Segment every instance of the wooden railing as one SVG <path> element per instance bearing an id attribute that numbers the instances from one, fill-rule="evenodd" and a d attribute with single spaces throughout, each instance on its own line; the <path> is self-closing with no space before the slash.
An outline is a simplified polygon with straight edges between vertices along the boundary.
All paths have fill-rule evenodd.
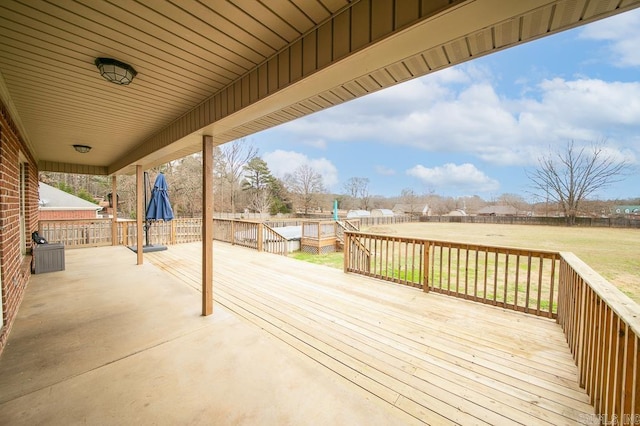
<path id="1" fill-rule="evenodd" d="M 359 221 L 353 221 L 345 220 L 343 221 L 335 221 L 336 228 L 335 226 L 336 237 L 339 242 L 344 246 L 344 231 L 360 231 L 359 227 L 360 223 Z"/>
<path id="2" fill-rule="evenodd" d="M 335 221 L 310 221 L 302 223 L 301 250 L 313 254 L 325 254 L 331 252 L 335 252 L 337 249 L 337 240 L 338 226 Z"/>
<path id="3" fill-rule="evenodd" d="M 214 219 L 214 239 L 227 242 L 235 245 L 239 245 L 261 251 L 285 255 L 288 253 L 288 243 L 285 237 L 276 232 L 274 229 L 260 222 L 220 219 Z"/>
<path id="4" fill-rule="evenodd" d="M 578 366 L 580 385 L 585 388 L 602 424 L 633 425 L 640 424 L 640 307 L 573 254 L 561 252 L 559 303 L 557 322 L 562 326 L 569 346 Z"/>
<path id="5" fill-rule="evenodd" d="M 345 232 L 345 272 L 353 272 L 441 293 L 541 316 L 555 318 L 562 328 L 579 370 L 579 382 L 588 394 L 596 412 L 593 418 L 583 419 L 591 424 L 608 424 L 629 425 L 640 424 L 640 307 L 573 254 L 476 245 L 359 233 Z"/>
<path id="6" fill-rule="evenodd" d="M 560 254 L 552 252 L 487 246 L 370 234 L 344 232 L 348 239 L 345 245 L 345 270 L 419 288 L 425 291 L 432 291 L 547 317 L 555 317 L 557 309 L 557 266 Z M 363 256 L 369 257 L 369 264 L 362 264 Z M 360 258 L 356 266 L 350 263 Z"/>
<path id="7" fill-rule="evenodd" d="M 47 241 L 63 243 L 67 247 L 92 247 L 110 245 L 123 245 L 136 246 L 137 227 L 135 221 L 116 221 L 118 240 L 113 244 L 111 231 L 112 223 L 111 219 L 88 219 L 86 220 L 41 220 L 39 226 L 39 232 Z M 214 239 L 263 251 L 286 255 L 288 251 L 288 244 L 286 239 L 270 227 L 259 222 L 228 219 L 214 219 Z M 202 241 L 202 218 L 197 218 L 175 219 L 168 222 L 153 222 L 148 230 L 149 236 L 149 243 L 153 245 L 170 245 L 198 241 Z"/>
<path id="8" fill-rule="evenodd" d="M 97 246 L 112 245 L 111 226 L 113 222 L 109 219 L 79 219 L 77 220 L 60 220 L 58 221 L 40 220 L 38 233 L 49 242 L 63 243 L 66 247 L 92 247 Z"/>

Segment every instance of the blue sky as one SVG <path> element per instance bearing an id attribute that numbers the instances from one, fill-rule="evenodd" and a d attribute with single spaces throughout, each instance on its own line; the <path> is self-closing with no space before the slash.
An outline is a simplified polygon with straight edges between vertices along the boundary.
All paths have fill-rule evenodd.
<path id="1" fill-rule="evenodd" d="M 325 185 L 330 192 L 343 193 L 343 183 L 352 177 L 365 177 L 370 180 L 369 189 L 372 195 L 397 196 L 406 187 L 419 194 L 430 193 L 453 197 L 477 195 L 488 201 L 504 193 L 519 194 L 532 201 L 530 183 L 524 171 L 535 166 L 539 157 L 554 147 L 563 147 L 572 139 L 577 144 L 589 144 L 606 140 L 606 148 L 614 156 L 630 163 L 633 168 L 623 179 L 597 194 L 599 199 L 640 198 L 640 175 L 637 168 L 640 158 L 640 11 L 635 10 L 576 29 L 512 48 L 393 87 L 251 136 L 247 140 L 256 146 L 273 173 L 279 177 L 306 162 L 323 175 Z"/>

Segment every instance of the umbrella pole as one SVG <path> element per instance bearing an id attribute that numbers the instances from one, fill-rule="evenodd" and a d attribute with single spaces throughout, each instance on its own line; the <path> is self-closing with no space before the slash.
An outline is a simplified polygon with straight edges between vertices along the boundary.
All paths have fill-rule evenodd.
<path id="1" fill-rule="evenodd" d="M 146 212 L 149 207 L 149 203 L 147 195 L 147 191 L 148 187 L 150 184 L 149 179 L 148 172 L 144 171 L 144 196 L 145 210 L 145 214 L 146 216 Z M 144 231 L 145 229 L 145 245 L 149 247 L 149 232 L 150 222 L 147 220 L 145 220 Z"/>
<path id="2" fill-rule="evenodd" d="M 146 246 L 150 246 L 149 237 L 149 229 L 151 225 L 150 222 L 147 221 L 145 224 L 144 229 L 145 227 L 146 242 L 145 244 Z"/>

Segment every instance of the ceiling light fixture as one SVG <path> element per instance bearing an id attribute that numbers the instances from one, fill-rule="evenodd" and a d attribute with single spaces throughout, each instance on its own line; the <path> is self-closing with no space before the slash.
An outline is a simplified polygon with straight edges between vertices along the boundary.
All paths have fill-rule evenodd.
<path id="1" fill-rule="evenodd" d="M 82 153 L 88 153 L 92 148 L 91 146 L 75 144 L 74 143 L 73 147 L 77 152 Z"/>
<path id="2" fill-rule="evenodd" d="M 99 69 L 100 73 L 106 80 L 119 85 L 128 85 L 137 74 L 134 68 L 127 64 L 111 58 L 96 58 L 95 63 L 96 67 Z"/>

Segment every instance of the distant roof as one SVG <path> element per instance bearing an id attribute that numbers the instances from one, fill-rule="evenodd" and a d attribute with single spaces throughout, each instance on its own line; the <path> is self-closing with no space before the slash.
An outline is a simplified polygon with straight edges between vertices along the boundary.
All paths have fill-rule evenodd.
<path id="1" fill-rule="evenodd" d="M 479 215 L 517 215 L 517 210 L 514 206 L 500 205 L 495 205 L 493 206 L 487 206 L 481 209 L 476 213 Z"/>
<path id="2" fill-rule="evenodd" d="M 371 215 L 370 211 L 363 210 L 349 210 L 347 216 L 347 218 L 370 217 Z"/>
<path id="3" fill-rule="evenodd" d="M 49 185 L 39 181 L 39 208 L 42 210 L 98 210 L 102 208 L 98 205 L 90 202 Z"/>
<path id="4" fill-rule="evenodd" d="M 394 216 L 394 212 L 390 209 L 374 209 L 371 211 L 371 215 L 378 215 L 376 214 L 383 216 Z"/>
<path id="5" fill-rule="evenodd" d="M 428 204 L 415 203 L 417 204 L 395 204 L 392 210 L 395 212 L 410 213 L 417 213 L 419 212 L 423 214 L 427 214 L 429 212 L 429 208 Z"/>

